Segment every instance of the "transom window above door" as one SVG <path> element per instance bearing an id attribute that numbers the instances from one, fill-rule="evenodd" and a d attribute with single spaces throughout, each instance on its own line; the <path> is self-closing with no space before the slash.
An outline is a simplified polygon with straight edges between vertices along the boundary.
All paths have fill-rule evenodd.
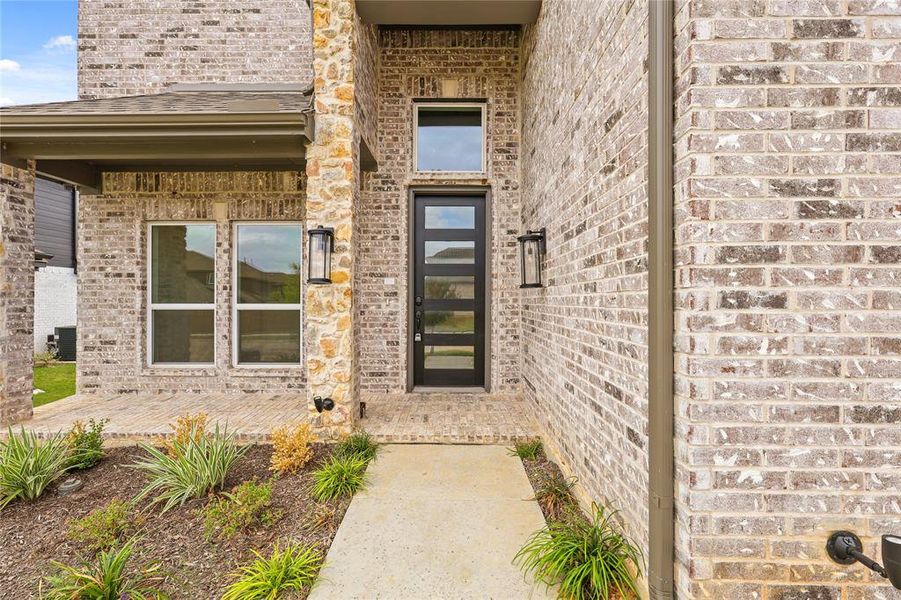
<path id="1" fill-rule="evenodd" d="M 415 163 L 415 170 L 419 172 L 485 172 L 485 105 L 472 103 L 422 103 L 414 105 L 415 133 L 414 143 Z"/>

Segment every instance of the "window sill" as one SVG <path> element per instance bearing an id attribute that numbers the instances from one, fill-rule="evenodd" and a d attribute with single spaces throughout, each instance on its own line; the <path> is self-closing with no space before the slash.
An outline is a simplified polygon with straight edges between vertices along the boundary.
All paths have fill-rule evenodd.
<path id="1" fill-rule="evenodd" d="M 144 376 L 161 376 L 184 377 L 210 377 L 218 374 L 217 368 L 213 364 L 195 365 L 186 364 L 184 365 L 155 365 L 145 366 L 140 373 Z"/>

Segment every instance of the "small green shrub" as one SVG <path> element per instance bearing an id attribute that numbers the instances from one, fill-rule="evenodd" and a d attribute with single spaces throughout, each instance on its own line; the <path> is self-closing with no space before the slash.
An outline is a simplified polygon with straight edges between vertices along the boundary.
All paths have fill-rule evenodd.
<path id="1" fill-rule="evenodd" d="M 312 491 L 313 497 L 319 501 L 325 501 L 344 496 L 350 496 L 364 487 L 366 482 L 365 471 L 368 463 L 365 458 L 358 455 L 343 456 L 334 455 L 325 464 L 313 473 L 314 481 Z"/>
<path id="2" fill-rule="evenodd" d="M 68 468 L 76 470 L 86 469 L 95 466 L 103 458 L 103 430 L 109 419 L 96 420 L 90 418 L 87 428 L 82 421 L 76 421 L 66 436 L 66 441 L 69 451 Z"/>
<path id="3" fill-rule="evenodd" d="M 145 472 L 149 478 L 149 483 L 134 500 L 139 501 L 152 495 L 151 505 L 162 504 L 164 512 L 193 498 L 200 497 L 222 487 L 228 471 L 235 462 L 245 454 L 249 446 L 239 446 L 234 443 L 234 435 L 220 429 L 217 424 L 214 432 L 206 435 L 189 435 L 182 441 L 174 440 L 171 447 L 172 456 L 147 444 L 140 444 L 149 458 L 136 462 L 134 467 Z"/>
<path id="4" fill-rule="evenodd" d="M 576 478 L 564 478 L 560 473 L 555 473 L 543 476 L 538 479 L 533 499 L 542 507 L 552 520 L 558 520 L 563 517 L 568 507 L 575 503 L 572 494 L 572 490 L 576 482 Z"/>
<path id="5" fill-rule="evenodd" d="M 15 434 L 10 427 L 6 440 L 0 440 L 0 510 L 17 498 L 33 500 L 39 497 L 50 484 L 65 473 L 68 460 L 68 448 L 64 437 L 59 433 L 42 441 L 35 433 L 21 429 L 20 434 Z"/>
<path id="6" fill-rule="evenodd" d="M 256 560 L 249 566 L 243 567 L 233 575 L 237 580 L 227 588 L 221 600 L 267 600 L 281 597 L 282 593 L 302 590 L 315 582 L 322 560 L 320 552 L 314 548 L 290 543 L 282 550 L 277 544 L 269 557 L 264 557 L 255 551 Z"/>
<path id="7" fill-rule="evenodd" d="M 271 459 L 270 470 L 282 473 L 295 473 L 302 469 L 309 462 L 313 455 L 311 445 L 314 437 L 309 424 L 304 423 L 292 428 L 286 427 L 279 427 L 271 433 L 273 452 Z"/>
<path id="8" fill-rule="evenodd" d="M 83 517 L 69 521 L 68 532 L 69 539 L 85 545 L 94 553 L 109 549 L 126 536 L 137 524 L 132 514 L 132 508 L 130 503 L 117 499 L 112 500 L 105 506 L 94 510 Z"/>
<path id="9" fill-rule="evenodd" d="M 643 558 L 641 552 L 628 537 L 621 532 L 612 519 L 615 513 L 594 505 L 592 520 L 581 519 L 564 522 L 553 522 L 533 534 L 514 559 L 524 571 L 533 573 L 535 579 L 549 586 L 558 586 L 558 597 L 570 600 L 608 600 L 612 598 L 638 598 L 636 581 L 640 578 Z"/>
<path id="10" fill-rule="evenodd" d="M 361 456 L 368 462 L 375 458 L 379 446 L 368 432 L 362 431 L 358 431 L 341 439 L 336 446 L 335 452 L 337 455 L 345 457 L 355 455 Z"/>
<path id="11" fill-rule="evenodd" d="M 217 536 L 221 539 L 230 539 L 237 531 L 257 525 L 270 526 L 280 517 L 279 512 L 271 508 L 272 483 L 258 484 L 254 481 L 247 481 L 234 488 L 231 493 L 226 493 L 219 497 L 214 497 L 202 510 L 207 540 Z"/>
<path id="12" fill-rule="evenodd" d="M 168 596 L 154 587 L 165 578 L 159 574 L 159 567 L 156 565 L 129 572 L 125 569 L 134 549 L 135 540 L 131 540 L 119 548 L 101 552 L 95 561 L 78 566 L 70 566 L 54 561 L 53 564 L 60 570 L 57 574 L 47 577 L 41 587 L 41 597 L 50 600 L 113 600 L 124 599 L 137 600 L 164 599 Z"/>
<path id="13" fill-rule="evenodd" d="M 524 460 L 535 460 L 541 457 L 543 451 L 541 439 L 536 439 L 529 441 L 516 441 L 514 447 L 509 452 L 511 456 L 516 456 Z"/>

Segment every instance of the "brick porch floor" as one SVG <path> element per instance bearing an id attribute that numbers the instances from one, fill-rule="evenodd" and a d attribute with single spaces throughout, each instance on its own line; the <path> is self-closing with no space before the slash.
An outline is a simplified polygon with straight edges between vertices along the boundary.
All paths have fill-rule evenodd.
<path id="1" fill-rule="evenodd" d="M 275 427 L 303 421 L 307 412 L 305 396 L 290 394 L 125 394 L 113 396 L 77 395 L 35 408 L 33 418 L 18 425 L 42 434 L 68 430 L 76 420 L 109 418 L 105 433 L 113 440 L 151 440 L 171 432 L 170 425 L 180 414 L 206 412 L 212 422 L 225 423 L 240 439 L 265 440 Z M 430 393 L 388 395 L 366 399 L 366 418 L 359 421 L 359 426 L 373 434 L 379 441 L 397 443 L 502 443 L 534 437 L 536 433 L 523 401 L 513 397 L 495 397 L 484 394 L 461 394 Z"/>

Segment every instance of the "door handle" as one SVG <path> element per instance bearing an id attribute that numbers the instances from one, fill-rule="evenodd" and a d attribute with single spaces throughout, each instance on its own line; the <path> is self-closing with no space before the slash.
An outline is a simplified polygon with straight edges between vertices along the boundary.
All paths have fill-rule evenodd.
<path id="1" fill-rule="evenodd" d="M 422 311 L 418 310 L 415 313 L 415 325 L 414 342 L 422 342 Z"/>

